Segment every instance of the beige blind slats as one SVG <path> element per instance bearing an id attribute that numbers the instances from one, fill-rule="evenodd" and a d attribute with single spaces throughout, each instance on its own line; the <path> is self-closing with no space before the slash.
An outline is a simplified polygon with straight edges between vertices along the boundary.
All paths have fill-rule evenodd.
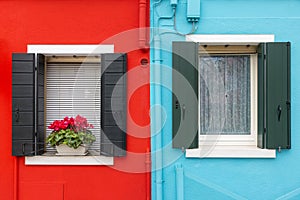
<path id="1" fill-rule="evenodd" d="M 255 54 L 257 51 L 257 46 L 251 45 L 212 45 L 200 45 L 199 48 L 199 54 Z"/>
<path id="2" fill-rule="evenodd" d="M 99 150 L 100 146 L 100 119 L 101 115 L 100 113 L 101 109 L 100 100 L 100 85 L 100 59 L 95 62 L 83 63 L 71 62 L 79 58 L 65 57 L 67 58 L 52 58 L 48 59 L 46 71 L 46 92 L 45 90 L 46 122 L 47 126 L 55 120 L 64 118 L 65 116 L 74 117 L 79 114 L 87 118 L 89 123 L 93 124 L 95 128 L 91 130 L 96 136 L 96 142 L 92 145 L 90 149 L 95 150 Z M 54 148 L 47 145 L 47 151 L 54 151 Z M 46 133 L 47 137 L 50 134 L 51 130 L 47 129 Z M 82 60 L 87 60 L 83 58 L 80 58 Z"/>
<path id="3" fill-rule="evenodd" d="M 100 63 L 100 56 L 90 56 L 86 57 L 82 56 L 56 56 L 52 57 L 47 57 L 47 63 Z"/>

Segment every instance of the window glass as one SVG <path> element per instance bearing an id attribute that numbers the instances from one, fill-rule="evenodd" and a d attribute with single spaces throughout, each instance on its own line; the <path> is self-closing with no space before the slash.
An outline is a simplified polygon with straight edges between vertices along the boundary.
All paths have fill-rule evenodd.
<path id="1" fill-rule="evenodd" d="M 200 56 L 200 88 L 199 86 L 200 92 L 200 134 L 205 135 L 251 135 L 251 92 L 250 83 L 251 85 L 250 76 L 250 55 L 213 55 L 211 56 Z"/>

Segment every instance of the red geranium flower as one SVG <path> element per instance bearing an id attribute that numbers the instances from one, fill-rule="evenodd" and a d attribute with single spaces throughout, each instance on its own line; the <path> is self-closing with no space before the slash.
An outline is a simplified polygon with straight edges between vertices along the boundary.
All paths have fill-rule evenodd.
<path id="1" fill-rule="evenodd" d="M 56 120 L 48 126 L 49 129 L 53 129 L 53 131 L 57 131 L 69 129 L 73 130 L 76 132 L 82 131 L 84 132 L 88 130 L 86 129 L 93 128 L 95 127 L 93 125 L 88 123 L 86 118 L 79 115 L 78 114 L 75 118 L 66 116 L 63 120 Z"/>

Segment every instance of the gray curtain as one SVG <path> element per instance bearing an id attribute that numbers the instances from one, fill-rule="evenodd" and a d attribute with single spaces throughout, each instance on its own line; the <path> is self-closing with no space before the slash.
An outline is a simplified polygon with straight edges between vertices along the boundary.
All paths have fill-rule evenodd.
<path id="1" fill-rule="evenodd" d="M 218 55 L 216 56 L 200 56 L 200 134 L 207 134 L 214 135 L 218 134 L 225 135 L 245 135 L 250 134 L 251 120 L 251 105 L 250 72 L 250 55 Z"/>

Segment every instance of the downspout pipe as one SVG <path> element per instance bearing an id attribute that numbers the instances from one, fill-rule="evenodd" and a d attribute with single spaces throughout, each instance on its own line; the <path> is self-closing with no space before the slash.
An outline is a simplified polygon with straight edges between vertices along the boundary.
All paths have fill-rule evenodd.
<path id="1" fill-rule="evenodd" d="M 14 169 L 13 174 L 13 200 L 18 200 L 18 192 L 19 176 L 19 166 L 18 157 L 16 156 L 14 156 L 14 166 L 13 171 Z"/>
<path id="2" fill-rule="evenodd" d="M 145 160 L 146 170 L 146 200 L 151 200 L 151 177 L 150 179 L 151 173 L 151 162 L 150 151 L 149 147 L 147 147 L 146 152 Z"/>
<path id="3" fill-rule="evenodd" d="M 163 200 L 163 173 L 162 169 L 163 163 L 162 140 L 163 131 L 161 126 L 162 124 L 161 122 L 162 118 L 161 113 L 159 109 L 154 109 L 154 116 L 155 121 L 154 123 L 156 127 L 154 130 L 160 130 L 160 132 L 156 135 L 155 142 L 156 147 L 155 158 L 155 162 L 156 188 L 156 200 Z M 155 97 L 154 98 L 154 104 L 157 105 L 161 106 L 162 104 L 161 87 L 160 82 L 161 84 L 161 59 L 160 42 L 160 38 L 159 34 L 158 34 L 154 36 L 154 70 L 153 68 L 154 93 Z"/>
<path id="4" fill-rule="evenodd" d="M 139 48 L 143 49 L 141 50 L 146 50 L 148 49 L 147 34 L 146 25 L 147 27 L 147 0 L 139 0 Z"/>
<path id="5" fill-rule="evenodd" d="M 183 168 L 181 164 L 177 164 L 175 167 L 176 181 L 176 200 L 184 200 L 184 177 Z"/>

